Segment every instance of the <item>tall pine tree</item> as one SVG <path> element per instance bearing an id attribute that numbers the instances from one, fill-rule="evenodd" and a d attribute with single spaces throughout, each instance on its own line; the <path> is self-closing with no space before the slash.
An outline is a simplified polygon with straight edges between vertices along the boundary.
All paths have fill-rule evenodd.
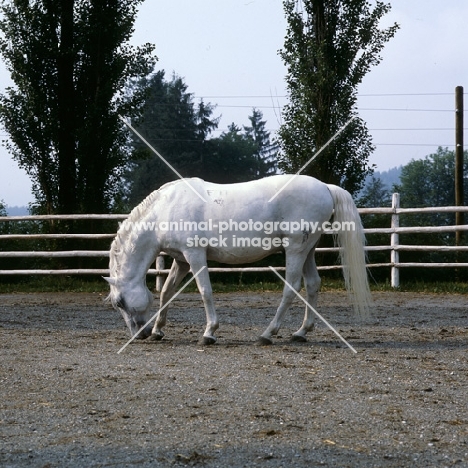
<path id="1" fill-rule="evenodd" d="M 244 130 L 247 137 L 251 138 L 255 142 L 256 148 L 255 157 L 257 161 L 257 165 L 256 178 L 260 178 L 272 175 L 276 172 L 276 168 L 278 148 L 277 144 L 271 143 L 270 133 L 266 128 L 266 121 L 263 120 L 263 115 L 261 111 L 254 108 L 250 117 L 251 126 L 244 126 Z"/>
<path id="2" fill-rule="evenodd" d="M 251 126 L 241 128 L 233 123 L 218 138 L 210 138 L 212 132 L 218 127 L 219 118 L 213 117 L 214 105 L 202 101 L 195 103 L 192 94 L 188 92 L 188 86 L 183 79 L 174 74 L 170 80 L 166 79 L 164 71 L 158 71 L 135 86 L 148 87 L 150 93 L 146 102 L 142 118 L 134 122 L 142 136 L 184 177 L 199 177 L 211 182 L 224 183 L 242 182 L 267 176 L 274 172 L 277 147 L 271 143 L 262 113 L 255 109 L 249 118 Z M 154 154 L 134 135 L 131 140 L 136 160 L 129 165 L 126 174 L 128 192 L 126 201 L 130 208 L 163 184 L 178 177 L 158 156 Z"/>
<path id="3" fill-rule="evenodd" d="M 207 136 L 217 127 L 219 119 L 211 117 L 215 107 L 202 101 L 198 105 L 194 103 L 193 96 L 188 90 L 188 85 L 179 77 L 174 74 L 170 80 L 166 80 L 164 71 L 159 71 L 135 85 L 147 89 L 149 93 L 141 119 L 135 123 L 139 131 L 145 138 L 184 177 L 202 176 L 202 170 L 205 165 Z M 165 183 L 176 179 L 177 175 L 157 156 L 136 136 L 132 135 L 132 146 L 134 153 L 134 163 L 130 164 L 125 174 L 129 189 L 127 197 L 130 206 L 134 205 Z"/>

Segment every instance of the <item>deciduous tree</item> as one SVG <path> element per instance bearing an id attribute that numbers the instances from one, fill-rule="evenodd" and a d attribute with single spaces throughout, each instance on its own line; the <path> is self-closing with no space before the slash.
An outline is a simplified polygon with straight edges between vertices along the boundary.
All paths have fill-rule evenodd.
<path id="1" fill-rule="evenodd" d="M 140 87 L 133 95 L 124 92 L 129 79 L 139 79 L 149 73 L 154 65 L 153 46 L 149 44 L 136 48 L 129 45 L 138 6 L 142 0 L 58 0 L 33 0 L 25 1 L 4 2 L 0 5 L 1 19 L 0 52 L 15 83 L 0 98 L 0 118 L 10 137 L 7 145 L 15 160 L 31 177 L 39 211 L 48 213 L 105 212 L 112 206 L 114 196 L 119 190 L 121 173 L 130 155 L 125 149 L 126 135 L 118 116 L 133 117 L 140 113 L 146 90 Z"/>
<path id="2" fill-rule="evenodd" d="M 394 35 L 398 28 L 397 23 L 385 29 L 379 29 L 379 22 L 390 10 L 390 5 L 377 1 L 373 10 L 368 0 L 283 0 L 288 27 L 284 47 L 279 53 L 287 68 L 287 85 L 290 102 L 285 107 L 283 113 L 284 124 L 280 127 L 279 138 L 281 149 L 280 168 L 286 172 L 296 172 L 342 128 L 352 117 L 358 117 L 356 105 L 358 86 L 370 69 L 381 61 L 380 53 L 384 46 Z M 325 182 L 340 185 L 352 192 L 360 189 L 367 174 L 371 172 L 368 159 L 373 147 L 370 135 L 363 120 L 355 118 L 342 133 L 302 173 L 317 177 Z"/>
<path id="3" fill-rule="evenodd" d="M 455 166 L 455 153 L 445 148 L 439 147 L 436 152 L 427 156 L 423 159 L 411 161 L 403 167 L 400 179 L 401 183 L 393 188 L 400 193 L 401 206 L 411 208 L 423 207 L 454 206 L 455 202 L 454 178 Z M 439 213 L 421 213 L 402 215 L 400 221 L 400 226 L 442 226 L 455 224 L 455 213 Z M 460 252 L 456 257 L 451 253 L 433 251 L 435 252 L 400 252 L 400 262 L 467 262 L 466 253 Z M 454 233 L 448 232 L 440 233 L 414 234 L 400 234 L 400 244 L 429 245 L 454 245 L 455 241 Z M 443 272 L 429 268 L 425 270 L 420 270 L 417 274 L 420 279 L 424 278 L 439 281 L 445 278 L 453 281 L 453 272 Z M 468 150 L 464 159 L 464 172 L 468 175 Z M 465 177 L 465 200 L 468 195 L 468 181 Z"/>

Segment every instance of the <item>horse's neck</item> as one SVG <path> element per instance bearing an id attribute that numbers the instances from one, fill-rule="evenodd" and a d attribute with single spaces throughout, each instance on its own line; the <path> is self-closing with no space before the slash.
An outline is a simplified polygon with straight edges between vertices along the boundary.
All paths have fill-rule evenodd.
<path id="1" fill-rule="evenodd" d="M 118 261 L 119 263 L 119 277 L 130 282 L 143 280 L 151 264 L 159 253 L 160 249 L 153 233 L 148 231 L 142 231 L 139 235 L 132 238 L 128 238 L 122 246 Z"/>

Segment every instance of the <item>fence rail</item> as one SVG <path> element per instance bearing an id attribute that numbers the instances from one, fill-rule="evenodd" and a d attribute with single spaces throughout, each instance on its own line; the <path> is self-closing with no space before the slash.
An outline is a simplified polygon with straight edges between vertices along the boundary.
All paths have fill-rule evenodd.
<path id="1" fill-rule="evenodd" d="M 363 208 L 359 209 L 361 216 L 383 214 L 391 216 L 390 226 L 386 228 L 370 228 L 363 230 L 368 237 L 374 234 L 385 234 L 390 235 L 390 241 L 387 245 L 365 246 L 366 251 L 389 251 L 389 261 L 382 263 L 368 263 L 368 268 L 391 267 L 391 283 L 393 287 L 399 287 L 399 269 L 404 268 L 420 267 L 429 268 L 468 268 L 468 263 L 458 262 L 448 262 L 444 263 L 436 262 L 429 263 L 399 262 L 399 253 L 403 251 L 426 252 L 434 251 L 443 252 L 468 252 L 468 246 L 400 245 L 399 240 L 399 234 L 419 234 L 468 231 L 468 225 L 452 226 L 412 226 L 400 227 L 400 215 L 413 214 L 445 213 L 468 212 L 468 207 L 456 207 L 399 208 L 399 194 L 393 194 L 392 207 L 386 208 Z M 112 239 L 116 232 L 100 234 L 79 233 L 75 234 L 0 234 L 0 259 L 5 258 L 104 258 L 109 256 L 109 250 L 79 250 L 45 251 L 24 250 L 18 251 L 2 251 L 2 242 L 9 240 L 93 239 Z M 126 219 L 128 215 L 116 214 L 88 214 L 86 215 L 50 215 L 10 216 L 0 217 L 0 223 L 11 222 L 11 223 L 37 221 L 96 220 L 105 221 L 114 220 L 118 221 Z M 109 275 L 109 269 L 0 269 L 0 275 Z M 260 272 L 271 271 L 266 267 L 254 267 L 209 268 L 209 272 Z M 155 275 L 160 278 L 170 272 L 157 261 L 156 266 L 148 271 L 148 275 Z M 321 265 L 318 270 L 325 270 L 340 269 L 341 265 Z M 317 248 L 317 252 L 338 252 L 338 248 Z M 284 266 L 277 269 L 284 270 Z"/>

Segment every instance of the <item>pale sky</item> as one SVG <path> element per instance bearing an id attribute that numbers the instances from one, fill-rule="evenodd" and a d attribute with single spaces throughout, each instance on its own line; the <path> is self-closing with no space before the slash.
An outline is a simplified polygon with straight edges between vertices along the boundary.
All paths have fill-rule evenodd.
<path id="1" fill-rule="evenodd" d="M 281 107 L 287 102 L 284 80 L 286 70 L 277 52 L 283 45 L 286 27 L 281 0 L 146 0 L 140 9 L 133 40 L 134 45 L 150 42 L 156 43 L 157 69 L 165 69 L 168 77 L 174 72 L 185 79 L 189 92 L 217 106 L 214 116 L 222 116 L 218 132 L 228 129 L 228 124 L 247 125 L 253 107 L 260 109 L 273 136 L 281 122 Z M 359 90 L 358 113 L 366 122 L 377 148 L 371 159 L 377 170 L 383 171 L 435 152 L 438 146 L 454 148 L 455 102 L 454 94 L 456 86 L 468 87 L 468 55 L 465 48 L 468 43 L 468 1 L 461 0 L 391 0 L 392 12 L 385 18 L 382 27 L 398 21 L 401 28 L 382 53 L 383 61 L 366 76 Z M 0 148 L 0 197 L 8 206 L 25 205 L 33 200 L 28 177 L 16 164 L 4 148 Z M 0 62 L 0 93 L 11 83 L 5 68 Z"/>

